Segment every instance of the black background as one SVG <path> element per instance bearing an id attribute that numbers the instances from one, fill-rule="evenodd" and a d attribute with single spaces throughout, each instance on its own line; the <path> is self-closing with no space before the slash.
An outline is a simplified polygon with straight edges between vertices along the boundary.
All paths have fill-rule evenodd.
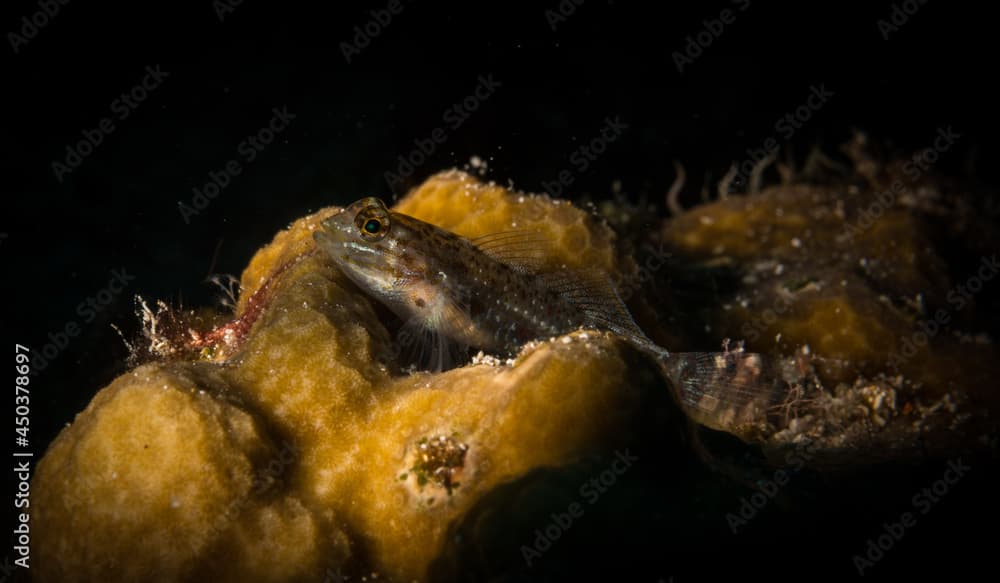
<path id="1" fill-rule="evenodd" d="M 132 294 L 195 305 L 212 302 L 216 291 L 203 281 L 210 272 L 238 274 L 254 252 L 290 221 L 316 209 L 371 195 L 396 196 L 436 171 L 468 163 L 474 154 L 488 161 L 490 179 L 534 192 L 570 165 L 569 154 L 596 135 L 607 116 L 618 116 L 630 127 L 563 196 L 606 198 L 617 179 L 628 199 L 660 201 L 674 177 L 671 160 L 682 160 L 689 172 L 684 201 L 694 202 L 706 175 L 717 181 L 730 163 L 775 134 L 775 121 L 804 103 L 814 85 L 835 93 L 789 144 L 801 154 L 817 143 L 832 156 L 855 129 L 864 130 L 878 145 L 904 153 L 931 145 L 938 129 L 951 126 L 964 137 L 936 168 L 954 175 L 973 168 L 972 180 L 996 187 L 997 115 L 995 21 L 985 13 L 930 0 L 885 40 L 876 23 L 893 12 L 890 3 L 800 3 L 790 6 L 754 2 L 742 13 L 736 3 L 703 3 L 653 10 L 628 3 L 587 0 L 553 30 L 544 11 L 558 9 L 555 1 L 531 5 L 410 2 L 347 64 L 341 49 L 386 1 L 324 9 L 246 0 L 220 21 L 210 1 L 194 6 L 100 4 L 72 1 L 16 53 L 4 45 L 4 108 L 1 157 L 5 172 L 0 251 L 6 275 L 3 329 L 9 340 L 38 347 L 70 321 L 80 322 L 83 332 L 33 377 L 32 423 L 35 454 L 106 384 L 124 369 L 125 348 L 109 325 L 135 331 Z M 941 511 L 872 572 L 877 576 L 989 564 L 980 545 L 995 537 L 973 531 L 982 519 L 986 481 L 966 484 L 970 497 L 943 502 Z M 237 144 L 268 123 L 272 108 L 284 106 L 297 117 L 206 209 L 186 224 L 177 206 L 237 154 Z M 141 80 L 146 66 L 160 65 L 170 76 L 60 184 L 50 166 L 111 111 L 111 102 Z M 768 530 L 753 535 L 763 557 L 748 570 L 784 578 L 852 572 L 847 558 L 835 568 L 794 560 L 799 549 L 768 545 Z M 437 127 L 445 127 L 447 139 L 406 182 L 390 192 L 383 175 Z M 502 85 L 459 129 L 448 128 L 441 115 L 472 92 L 480 75 L 492 74 Z M 93 322 L 83 323 L 76 306 L 105 286 L 115 268 L 123 268 L 136 278 Z M 726 7 L 736 19 L 680 73 L 672 57 Z M 30 1 L 5 4 L 3 32 L 17 31 L 38 7 Z M 878 528 L 878 516 L 859 526 L 843 548 L 861 547 Z M 713 567 L 724 566 L 734 543 L 726 540 Z"/>

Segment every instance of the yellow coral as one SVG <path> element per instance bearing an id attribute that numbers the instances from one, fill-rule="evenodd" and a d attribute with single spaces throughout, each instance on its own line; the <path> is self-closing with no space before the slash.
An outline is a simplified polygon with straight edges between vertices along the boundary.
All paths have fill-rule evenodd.
<path id="1" fill-rule="evenodd" d="M 248 309 L 249 298 L 264 285 L 271 286 L 268 303 L 245 340 L 225 362 L 182 362 L 146 365 L 112 382 L 57 438 L 37 468 L 33 501 L 38 581 L 113 580 L 317 580 L 341 569 L 378 573 L 402 580 L 424 578 L 447 544 L 447 530 L 499 486 L 523 478 L 539 468 L 563 466 L 586 454 L 611 451 L 631 435 L 640 406 L 639 382 L 624 361 L 617 341 L 603 334 L 582 332 L 526 347 L 513 366 L 477 364 L 439 374 L 396 375 L 375 357 L 390 348 L 390 336 L 370 302 L 319 254 L 313 253 L 312 232 L 332 208 L 297 221 L 256 254 L 244 273 L 239 315 Z M 610 230 L 573 206 L 540 196 L 519 195 L 455 172 L 435 176 L 399 203 L 397 210 L 471 236 L 526 226 L 543 228 L 557 241 L 549 261 L 571 265 L 596 265 L 611 271 L 619 264 Z M 449 454 L 420 454 L 435 438 Z"/>
<path id="2" fill-rule="evenodd" d="M 856 375 L 899 374 L 926 385 L 932 395 L 942 395 L 958 384 L 975 391 L 983 376 L 983 363 L 991 360 L 981 347 L 961 347 L 950 334 L 940 334 L 901 357 L 907 342 L 922 331 L 917 322 L 933 317 L 921 312 L 920 302 L 944 304 L 951 278 L 922 218 L 901 205 L 885 209 L 877 218 L 864 221 L 861 210 L 872 202 L 871 193 L 848 192 L 835 187 L 797 184 L 769 187 L 757 195 L 732 197 L 697 207 L 664 225 L 663 238 L 680 256 L 697 260 L 738 262 L 744 280 L 733 303 L 713 313 L 712 329 L 721 335 L 748 340 L 749 350 L 765 353 L 787 352 L 807 344 L 816 355 L 842 362 L 844 367 L 823 367 L 825 380 L 852 383 Z"/>

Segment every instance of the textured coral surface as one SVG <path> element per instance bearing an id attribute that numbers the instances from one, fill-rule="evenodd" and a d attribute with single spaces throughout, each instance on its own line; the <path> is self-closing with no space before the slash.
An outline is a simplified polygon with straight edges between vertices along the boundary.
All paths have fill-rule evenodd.
<path id="1" fill-rule="evenodd" d="M 802 183 L 776 185 L 750 195 L 733 196 L 694 208 L 664 225 L 660 235 L 674 254 L 685 261 L 731 269 L 736 282 L 713 295 L 714 304 L 700 314 L 717 335 L 745 340 L 752 351 L 769 354 L 800 355 L 799 364 L 817 372 L 798 399 L 772 417 L 765 441 L 778 445 L 806 441 L 825 451 L 825 462 L 854 464 L 935 454 L 956 448 L 960 442 L 986 441 L 991 422 L 986 413 L 999 401 L 991 380 L 997 360 L 996 346 L 986 338 L 965 332 L 983 326 L 975 305 L 986 298 L 962 296 L 970 282 L 990 272 L 986 267 L 996 260 L 994 241 L 977 235 L 984 230 L 958 188 L 929 178 L 915 184 L 890 163 L 877 176 L 826 185 Z M 941 243 L 942 223 L 957 232 L 948 246 Z M 890 187 L 901 192 L 893 204 L 882 202 Z"/>
<path id="2" fill-rule="evenodd" d="M 247 310 L 255 290 L 270 285 L 269 301 L 247 337 L 225 358 L 148 364 L 126 374 L 103 390 L 50 447 L 35 477 L 38 581 L 101 580 L 317 580 L 342 573 L 378 574 L 398 581 L 425 577 L 431 562 L 442 554 L 448 528 L 495 489 L 541 468 L 565 466 L 582 457 L 611 452 L 628 439 L 641 400 L 636 375 L 626 364 L 619 342 L 602 334 L 581 332 L 526 347 L 512 365 L 487 361 L 438 374 L 401 374 L 392 355 L 400 353 L 372 303 L 313 250 L 312 232 L 332 208 L 299 220 L 259 251 L 242 276 L 243 292 L 237 314 Z M 517 225 L 541 225 L 556 241 L 552 262 L 616 269 L 611 230 L 573 206 L 541 197 L 516 195 L 456 172 L 437 176 L 399 203 L 397 209 L 469 236 L 505 230 Z"/>
<path id="3" fill-rule="evenodd" d="M 588 490 L 579 487 L 638 444 L 663 443 L 684 425 L 650 364 L 617 339 L 591 330 L 531 343 L 510 363 L 486 356 L 446 373 L 408 373 L 397 321 L 349 282 L 315 249 L 312 233 L 333 208 L 300 219 L 260 250 L 245 269 L 234 324 L 199 336 L 184 349 L 153 351 L 160 358 L 114 380 L 59 436 L 38 466 L 33 489 L 34 577 L 39 581 L 134 580 L 304 581 L 441 579 L 531 570 L 522 549 L 541 547 L 539 530 Z M 469 237 L 523 228 L 544 231 L 553 241 L 545 261 L 554 268 L 599 267 L 618 281 L 643 328 L 670 350 L 718 350 L 721 337 L 736 338 L 803 373 L 802 393 L 735 434 L 763 445 L 764 454 L 776 460 L 791 447 L 809 444 L 808 466 L 818 468 L 946 455 L 972 443 L 987 444 L 996 392 L 989 378 L 997 351 L 988 340 L 964 332 L 976 329 L 977 302 L 951 303 L 948 295 L 971 276 L 993 243 L 976 235 L 961 241 L 963 262 L 947 258 L 934 235 L 940 229 L 976 233 L 974 213 L 928 185 L 912 185 L 915 195 L 867 219 L 865 211 L 884 184 L 845 181 L 841 187 L 793 183 L 701 205 L 652 229 L 660 219 L 622 206 L 630 241 L 620 242 L 606 224 L 567 202 L 509 191 L 454 170 L 433 177 L 398 203 L 395 209 Z M 697 563 L 711 543 L 712 527 L 726 527 L 719 510 L 732 500 L 721 480 L 675 479 L 681 461 L 645 450 L 642 481 L 619 487 L 572 527 L 577 546 L 559 543 L 546 559 L 566 550 L 602 561 L 601 548 L 613 538 L 651 558 L 671 549 Z M 931 314 L 946 309 L 950 323 L 918 342 Z M 587 565 L 575 556 L 551 563 L 558 574 L 565 564 Z M 669 522 L 687 514 L 689 524 Z"/>

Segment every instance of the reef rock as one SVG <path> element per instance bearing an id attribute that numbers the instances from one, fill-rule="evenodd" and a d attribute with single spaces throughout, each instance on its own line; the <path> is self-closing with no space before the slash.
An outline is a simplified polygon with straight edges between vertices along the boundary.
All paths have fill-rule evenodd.
<path id="1" fill-rule="evenodd" d="M 634 436 L 650 371 L 628 365 L 629 351 L 611 336 L 585 331 L 529 345 L 510 363 L 484 357 L 469 365 L 438 374 L 399 372 L 402 348 L 374 305 L 314 250 L 312 232 L 334 209 L 326 209 L 295 222 L 257 253 L 245 271 L 235 323 L 194 352 L 160 346 L 161 361 L 145 364 L 115 380 L 58 436 L 38 466 L 33 486 L 34 574 L 38 581 L 130 580 L 305 581 L 378 575 L 383 580 L 423 580 L 449 543 L 448 530 L 497 489 L 548 468 L 570 467 L 579 460 L 609 457 Z M 531 225 L 546 230 L 556 242 L 550 260 L 569 265 L 595 265 L 616 273 L 635 265 L 618 255 L 611 230 L 584 211 L 547 197 L 515 194 L 454 171 L 434 177 L 399 203 L 396 209 L 469 236 Z"/>
<path id="2" fill-rule="evenodd" d="M 745 341 L 747 350 L 785 358 L 787 367 L 805 380 L 753 428 L 752 436 L 773 458 L 782 459 L 792 447 L 808 444 L 813 465 L 856 467 L 868 463 L 942 456 L 990 442 L 996 423 L 988 414 L 1000 404 L 992 381 L 999 355 L 988 334 L 995 292 L 985 291 L 1000 272 L 995 231 L 984 217 L 978 217 L 968 187 L 917 171 L 903 162 L 874 163 L 858 142 L 846 147 L 856 166 L 837 178 L 788 180 L 747 195 L 725 197 L 696 207 L 664 223 L 658 236 L 677 264 L 700 266 L 712 288 L 701 300 L 684 304 L 689 316 L 688 349 L 698 349 L 694 327 L 709 329 L 713 335 Z"/>
<path id="3" fill-rule="evenodd" d="M 530 343 L 508 362 L 484 354 L 462 367 L 435 374 L 407 370 L 407 345 L 392 315 L 361 292 L 316 250 L 312 234 L 333 207 L 296 221 L 256 254 L 242 275 L 240 299 L 230 322 L 211 327 L 215 317 L 144 308 L 147 362 L 115 380 L 57 437 L 38 466 L 32 488 L 33 576 L 37 581 L 286 581 L 431 580 L 516 573 L 554 579 L 568 563 L 586 571 L 585 557 L 600 559 L 610 538 L 643 555 L 714 553 L 710 516 L 736 498 L 719 479 L 674 479 L 683 462 L 655 452 L 627 477 L 645 476 L 589 505 L 630 466 L 635 452 L 680 433 L 686 422 L 651 364 L 612 335 L 587 330 Z M 994 346 L 975 326 L 992 304 L 983 290 L 997 273 L 982 266 L 997 242 L 946 184 L 901 182 L 900 168 L 860 164 L 848 180 L 795 181 L 701 205 L 668 220 L 622 211 L 630 240 L 621 242 L 605 222 L 565 201 L 510 191 L 455 171 L 433 176 L 393 208 L 469 237 L 521 228 L 543 231 L 553 241 L 546 260 L 553 266 L 601 268 L 610 274 L 649 336 L 672 351 L 719 351 L 721 338 L 742 339 L 800 380 L 786 400 L 746 426 L 727 428 L 780 463 L 792 448 L 809 468 L 847 467 L 958 451 L 976 443 L 995 446 Z M 542 573 L 532 564 L 562 536 L 576 539 L 575 554 Z M 939 233 L 970 233 L 950 253 L 939 244 Z M 708 445 L 734 445 L 730 437 L 702 431 Z"/>

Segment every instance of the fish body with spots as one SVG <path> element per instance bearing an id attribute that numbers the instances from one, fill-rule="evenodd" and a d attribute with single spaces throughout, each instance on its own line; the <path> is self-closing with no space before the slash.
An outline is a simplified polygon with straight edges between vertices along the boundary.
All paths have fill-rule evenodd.
<path id="1" fill-rule="evenodd" d="M 409 327 L 428 339 L 438 356 L 436 367 L 442 369 L 446 343 L 500 355 L 511 355 L 529 341 L 562 335 L 583 328 L 612 332 L 654 361 L 671 386 L 681 407 L 697 422 L 726 432 L 755 421 L 789 396 L 789 387 L 758 354 L 736 351 L 671 353 L 648 338 L 634 321 L 605 273 L 545 271 L 542 265 L 546 242 L 536 232 L 512 231 L 469 239 L 390 209 L 378 198 L 370 197 L 359 200 L 325 220 L 313 238 L 336 266 L 365 293 L 390 309 Z"/>
<path id="2" fill-rule="evenodd" d="M 563 334 L 588 325 L 587 318 L 560 294 L 546 286 L 544 281 L 521 268 L 501 261 L 470 240 L 409 216 L 389 211 L 379 199 L 368 198 L 357 202 L 323 222 L 323 229 L 315 233 L 316 242 L 333 260 L 344 274 L 363 290 L 387 306 L 405 322 L 421 326 L 461 345 L 495 353 L 510 354 L 530 340 Z M 502 234 L 496 239 L 522 245 L 513 234 Z"/>

